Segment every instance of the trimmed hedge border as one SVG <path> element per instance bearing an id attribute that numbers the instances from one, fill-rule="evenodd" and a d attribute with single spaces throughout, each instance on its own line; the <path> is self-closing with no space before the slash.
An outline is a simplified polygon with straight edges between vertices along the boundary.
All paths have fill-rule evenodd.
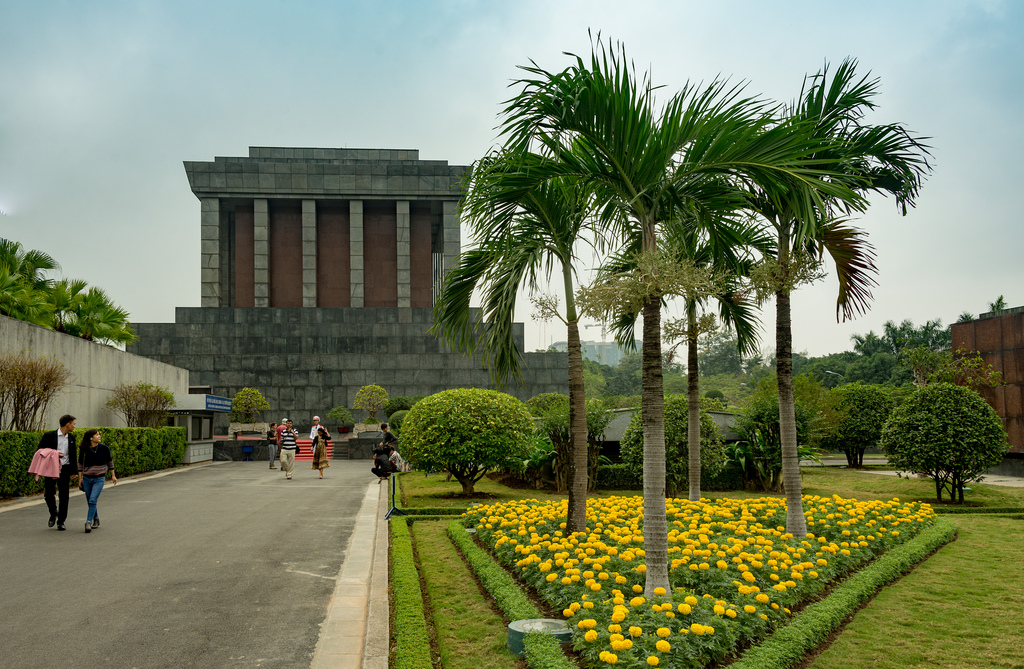
<path id="1" fill-rule="evenodd" d="M 517 582 L 485 551 L 474 542 L 462 523 L 456 521 L 449 524 L 448 534 L 484 587 L 493 598 L 504 616 L 511 621 L 543 617 L 540 611 L 524 593 Z M 550 635 L 532 632 L 524 637 L 525 656 L 530 669 L 574 669 L 574 665 L 563 654 L 559 643 Z"/>
<path id="2" fill-rule="evenodd" d="M 933 505 L 932 510 L 941 515 L 978 514 L 1017 513 L 1024 513 L 1024 507 L 942 507 Z"/>
<path id="3" fill-rule="evenodd" d="M 806 654 L 816 649 L 862 605 L 872 599 L 880 588 L 902 577 L 934 551 L 955 538 L 956 530 L 952 522 L 939 518 L 936 523 L 905 544 L 892 549 L 864 569 L 852 575 L 825 599 L 807 607 L 788 624 L 776 631 L 761 644 L 748 650 L 740 660 L 730 665 L 731 669 L 786 669 L 800 663 Z"/>
<path id="4" fill-rule="evenodd" d="M 433 669 L 432 656 L 425 616 L 423 599 L 412 547 L 412 541 L 407 522 L 390 522 L 392 544 L 391 548 L 392 564 L 391 584 L 394 596 L 396 649 L 394 665 L 395 669 Z"/>
<path id="5" fill-rule="evenodd" d="M 466 512 L 467 508 L 455 507 L 415 507 L 413 508 L 402 508 L 401 511 L 410 516 L 419 515 L 449 516 L 456 515 L 460 515 Z"/>

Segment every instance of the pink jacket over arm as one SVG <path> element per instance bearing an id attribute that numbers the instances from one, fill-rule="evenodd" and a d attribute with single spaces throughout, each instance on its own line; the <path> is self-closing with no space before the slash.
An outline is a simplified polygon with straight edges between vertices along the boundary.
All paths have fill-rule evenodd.
<path id="1" fill-rule="evenodd" d="M 59 478 L 61 471 L 60 453 L 56 449 L 48 448 L 44 448 L 36 451 L 28 470 L 29 473 L 36 474 L 36 481 L 41 476 L 51 478 Z"/>

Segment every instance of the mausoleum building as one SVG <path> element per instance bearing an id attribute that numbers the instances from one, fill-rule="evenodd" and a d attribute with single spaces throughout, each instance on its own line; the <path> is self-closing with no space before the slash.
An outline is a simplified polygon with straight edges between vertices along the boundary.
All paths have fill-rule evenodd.
<path id="1" fill-rule="evenodd" d="M 190 186 L 200 203 L 201 255 L 201 307 L 177 307 L 175 323 L 134 323 L 138 339 L 130 351 L 190 370 L 190 385 L 209 387 L 214 394 L 230 397 L 243 387 L 256 387 L 269 399 L 273 419 L 288 416 L 300 424 L 336 405 L 350 406 L 359 387 L 376 382 L 393 395 L 423 395 L 454 387 L 495 387 L 489 371 L 471 357 L 445 348 L 430 332 L 433 303 L 445 272 L 460 252 L 458 208 L 468 167 L 419 159 L 418 150 L 390 150 L 251 147 L 247 157 L 217 157 L 211 162 L 184 162 Z M 503 389 L 524 399 L 542 392 L 567 392 L 568 376 L 565 354 L 525 353 L 524 386 Z M 516 324 L 517 345 L 524 346 L 522 324 Z"/>

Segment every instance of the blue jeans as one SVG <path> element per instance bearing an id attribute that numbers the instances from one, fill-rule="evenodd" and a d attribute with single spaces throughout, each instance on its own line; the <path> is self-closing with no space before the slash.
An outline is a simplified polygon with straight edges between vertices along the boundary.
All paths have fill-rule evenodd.
<path id="1" fill-rule="evenodd" d="M 105 482 L 105 476 L 82 476 L 84 492 L 88 502 L 88 511 L 87 522 L 91 523 L 97 515 L 97 502 Z"/>

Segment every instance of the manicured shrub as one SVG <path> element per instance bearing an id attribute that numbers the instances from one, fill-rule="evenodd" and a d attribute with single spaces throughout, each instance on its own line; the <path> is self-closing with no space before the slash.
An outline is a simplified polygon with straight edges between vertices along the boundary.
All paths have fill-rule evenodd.
<path id="1" fill-rule="evenodd" d="M 384 405 L 384 413 L 390 422 L 393 414 L 398 411 L 403 410 L 408 410 L 417 402 L 426 397 L 425 395 L 418 395 L 416 396 L 396 396 L 388 398 Z"/>
<path id="2" fill-rule="evenodd" d="M 366 423 L 373 423 L 377 421 L 377 412 L 381 410 L 385 405 L 388 399 L 388 394 L 385 389 L 375 384 L 371 384 L 360 388 L 356 395 L 352 405 L 354 409 L 367 412 Z"/>
<path id="3" fill-rule="evenodd" d="M 935 481 L 937 501 L 941 501 L 944 489 L 948 491 L 951 500 L 964 503 L 963 488 L 965 483 L 981 479 L 986 470 L 999 464 L 1008 450 L 1007 436 L 999 416 L 976 391 L 947 383 L 934 383 L 921 388 L 903 404 L 894 410 L 883 430 L 880 444 L 888 456 L 888 463 L 897 469 L 927 476 Z"/>
<path id="4" fill-rule="evenodd" d="M 632 466 L 624 463 L 604 464 L 599 468 L 597 486 L 599 490 L 642 490 L 642 475 L 638 475 Z"/>
<path id="5" fill-rule="evenodd" d="M 511 396 L 496 391 L 477 389 L 455 389 L 441 392 L 426 398 L 415 404 L 402 423 L 402 455 L 420 469 L 448 470 L 462 485 L 464 494 L 472 494 L 476 482 L 490 470 L 515 467 L 528 453 L 533 427 L 529 413 L 523 403 Z"/>
<path id="6" fill-rule="evenodd" d="M 258 416 L 264 411 L 269 410 L 269 404 L 259 390 L 246 387 L 237 392 L 232 401 L 233 420 L 237 419 L 237 422 L 250 423 L 255 422 Z"/>
<path id="7" fill-rule="evenodd" d="M 391 582 L 394 600 L 396 649 L 393 667 L 397 669 L 433 669 L 424 605 L 408 524 L 399 518 L 389 524 L 392 539 L 391 558 L 392 569 Z"/>
<path id="8" fill-rule="evenodd" d="M 688 397 L 682 394 L 665 395 L 665 435 L 666 485 L 667 495 L 674 497 L 688 486 Z M 712 478 L 725 467 L 726 455 L 720 431 L 708 412 L 707 403 L 716 401 L 702 399 L 700 416 L 702 481 L 705 475 Z M 635 411 L 621 441 L 621 457 L 633 470 L 635 475 L 642 480 L 643 464 L 643 440 L 641 412 Z"/>
<path id="9" fill-rule="evenodd" d="M 350 411 L 345 406 L 336 406 L 326 413 L 326 418 L 334 424 L 341 427 L 345 426 L 349 426 L 353 424 L 353 417 Z"/>
<path id="10" fill-rule="evenodd" d="M 403 409 L 394 412 L 389 419 L 389 426 L 391 430 L 396 436 L 400 436 L 402 425 L 409 411 Z"/>
<path id="11" fill-rule="evenodd" d="M 829 432 L 821 441 L 822 447 L 834 450 L 840 450 L 845 452 L 849 467 L 863 467 L 864 450 L 877 444 L 881 436 L 882 429 L 895 405 L 891 393 L 881 386 L 858 383 L 840 385 L 830 391 L 835 401 L 839 419 Z"/>
<path id="12" fill-rule="evenodd" d="M 563 404 L 568 405 L 568 396 L 561 393 L 542 393 L 533 397 L 526 401 L 526 405 L 532 415 L 539 417 L 547 413 L 557 406 Z"/>

